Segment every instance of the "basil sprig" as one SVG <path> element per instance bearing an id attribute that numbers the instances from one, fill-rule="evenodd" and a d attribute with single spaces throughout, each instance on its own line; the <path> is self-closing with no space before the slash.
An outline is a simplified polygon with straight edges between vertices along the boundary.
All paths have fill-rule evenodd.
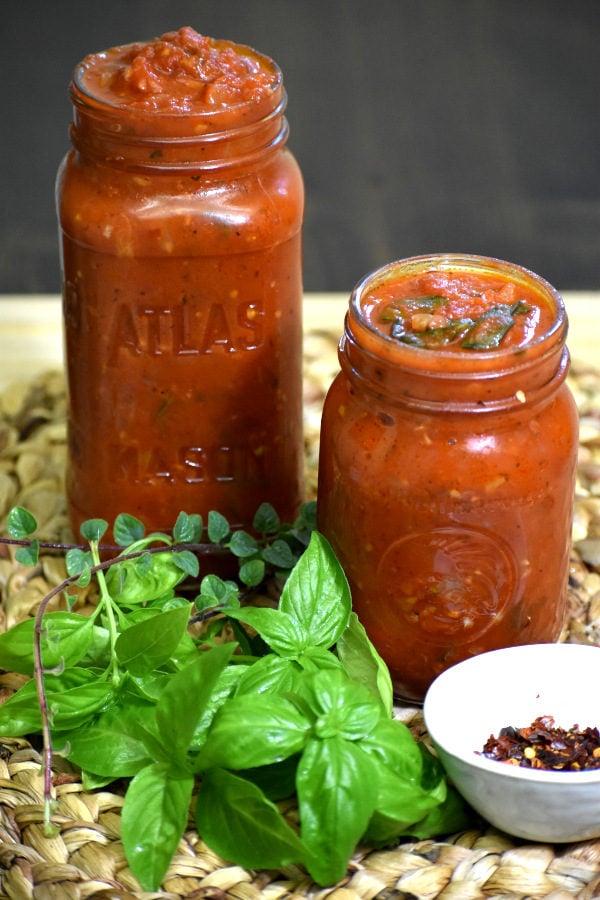
<path id="1" fill-rule="evenodd" d="M 70 577 L 60 589 L 97 578 L 99 599 L 91 616 L 45 610 L 0 635 L 0 667 L 33 677 L 0 707 L 0 736 L 43 734 L 60 753 L 81 769 L 84 786 L 91 791 L 118 779 L 128 779 L 121 819 L 122 841 L 129 865 L 145 892 L 158 890 L 192 814 L 203 841 L 222 857 L 247 868 L 277 868 L 293 863 L 304 865 L 316 883 L 327 886 L 344 877 L 351 854 L 360 840 L 383 846 L 405 834 L 420 838 L 461 829 L 468 823 L 461 801 L 447 784 L 439 761 L 393 715 L 390 675 L 351 608 L 349 584 L 327 541 L 311 525 L 313 510 L 304 512 L 293 526 L 282 526 L 274 510 L 264 505 L 255 518 L 258 536 L 233 531 L 219 513 L 209 515 L 208 540 L 237 556 L 246 578 L 231 582 L 206 573 L 192 602 L 177 589 L 198 575 L 198 544 L 203 528 L 200 518 L 181 513 L 171 535 L 144 535 L 142 523 L 130 516 L 118 516 L 113 532 L 124 548 L 114 560 L 102 560 L 100 542 L 107 525 L 92 519 L 81 528 L 89 549 L 71 548 L 67 554 Z M 278 605 L 247 604 L 248 587 L 269 568 L 283 585 Z M 19 508 L 8 517 L 12 539 L 26 545 L 37 523 Z M 280 801 L 293 798 L 298 807 L 299 827 L 284 815 Z M 31 561 L 40 548 L 32 540 L 19 551 Z M 48 778 L 47 831 L 53 827 Z"/>

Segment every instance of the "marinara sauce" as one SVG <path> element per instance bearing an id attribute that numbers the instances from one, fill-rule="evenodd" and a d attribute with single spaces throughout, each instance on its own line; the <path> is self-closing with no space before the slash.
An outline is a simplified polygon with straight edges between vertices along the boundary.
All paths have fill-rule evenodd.
<path id="1" fill-rule="evenodd" d="M 75 529 L 84 519 L 101 516 L 111 522 L 120 511 L 138 515 L 150 529 L 170 529 L 179 512 L 220 511 L 234 525 L 248 525 L 261 502 L 271 502 L 285 521 L 294 517 L 303 495 L 301 340 L 301 231 L 304 195 L 300 169 L 286 146 L 285 94 L 281 72 L 273 61 L 247 47 L 202 36 L 188 26 L 149 42 L 118 47 L 86 57 L 74 72 L 71 90 L 74 111 L 71 132 L 73 146 L 58 173 L 57 202 L 62 238 L 64 315 L 69 396 L 69 436 L 68 499 Z"/>
<path id="2" fill-rule="evenodd" d="M 469 656 L 504 646 L 557 640 L 564 622 L 578 435 L 577 410 L 565 381 L 569 360 L 565 343 L 567 320 L 562 299 L 548 283 L 527 270 L 505 262 L 474 256 L 445 255 L 415 258 L 391 264 L 364 279 L 352 294 L 339 350 L 341 370 L 327 394 L 322 421 L 318 497 L 318 526 L 331 542 L 349 579 L 355 610 L 390 669 L 398 697 L 421 702 L 431 681 L 444 669 Z"/>

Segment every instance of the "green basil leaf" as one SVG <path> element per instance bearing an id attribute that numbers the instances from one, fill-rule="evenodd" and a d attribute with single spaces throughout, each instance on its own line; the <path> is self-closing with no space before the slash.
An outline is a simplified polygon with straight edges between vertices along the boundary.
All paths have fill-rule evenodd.
<path id="1" fill-rule="evenodd" d="M 166 685 L 172 676 L 172 672 L 156 672 L 152 671 L 143 675 L 135 676 L 129 673 L 131 682 L 138 696 L 143 699 L 152 702 L 156 702 L 162 693 Z"/>
<path id="2" fill-rule="evenodd" d="M 173 538 L 176 543 L 183 543 L 190 544 L 199 542 L 201 538 L 203 527 L 203 522 L 202 517 L 198 514 L 188 514 L 180 511 L 173 530 Z"/>
<path id="3" fill-rule="evenodd" d="M 73 666 L 82 660 L 91 647 L 97 631 L 94 616 L 81 616 L 70 613 L 63 613 L 57 612 L 44 615 L 42 638 L 42 663 L 46 669 L 52 669 L 58 665 Z"/>
<path id="4" fill-rule="evenodd" d="M 121 826 L 123 846 L 131 870 L 145 891 L 158 891 L 186 827 L 194 780 L 192 776 L 173 772 L 166 764 L 156 763 L 142 769 L 132 780 L 126 793 L 121 816 Z"/>
<path id="5" fill-rule="evenodd" d="M 432 348 L 448 346 L 461 338 L 473 324 L 473 320 L 467 317 L 462 317 L 448 321 L 446 325 L 418 332 L 406 331 L 401 320 L 393 325 L 391 331 L 391 337 L 413 346 L 425 348 Z"/>
<path id="6" fill-rule="evenodd" d="M 110 663 L 112 651 L 110 639 L 110 631 L 101 625 L 95 624 L 92 630 L 92 639 L 84 655 L 79 661 L 82 667 L 93 668 L 104 670 Z M 74 664 L 73 660 L 70 664 Z"/>
<path id="7" fill-rule="evenodd" d="M 7 532 L 10 537 L 19 540 L 27 538 L 36 531 L 38 524 L 36 519 L 31 512 L 21 507 L 15 507 L 11 509 L 7 518 Z"/>
<path id="8" fill-rule="evenodd" d="M 96 680 L 95 681 L 65 690 L 54 692 L 47 692 L 46 698 L 53 730 L 61 731 L 76 727 L 80 727 L 111 702 L 113 698 L 113 688 L 111 684 Z"/>
<path id="9" fill-rule="evenodd" d="M 467 349 L 494 349 L 498 347 L 508 330 L 514 325 L 514 321 L 510 306 L 503 304 L 498 304 L 489 309 L 475 321 L 461 341 L 461 346 Z"/>
<path id="10" fill-rule="evenodd" d="M 197 722 L 189 747 L 191 753 L 197 753 L 205 742 L 206 737 L 217 711 L 235 692 L 241 678 L 249 667 L 241 664 L 227 666 L 219 673 L 209 698 L 205 705 Z"/>
<path id="11" fill-rule="evenodd" d="M 97 775 L 83 770 L 81 774 L 81 779 L 83 790 L 90 793 L 106 786 L 114 780 L 109 777 Z"/>
<path id="12" fill-rule="evenodd" d="M 26 619 L 0 634 L 0 669 L 11 672 L 32 676 L 34 669 L 34 637 L 35 619 Z"/>
<path id="13" fill-rule="evenodd" d="M 101 776 L 108 776 L 112 779 L 132 776 L 153 761 L 143 741 L 143 730 L 139 727 L 146 719 L 150 725 L 150 718 L 155 713 L 152 706 L 135 700 L 130 696 L 126 707 L 119 703 L 102 714 L 91 724 L 84 728 L 79 728 L 64 736 L 68 750 L 66 757 L 80 768 Z"/>
<path id="14" fill-rule="evenodd" d="M 72 666 L 83 659 L 91 646 L 95 633 L 94 616 L 87 617 L 74 613 L 59 611 L 48 613 L 44 616 L 41 646 L 43 666 L 48 669 L 54 669 L 59 665 Z M 0 668 L 21 674 L 32 675 L 34 664 L 34 640 L 35 620 L 31 618 L 14 625 L 7 631 L 0 634 Z"/>
<path id="15" fill-rule="evenodd" d="M 220 675 L 229 662 L 235 645 L 231 643 L 217 645 L 206 651 L 199 653 L 197 657 L 183 668 L 168 682 L 156 705 L 156 721 L 160 740 L 172 757 L 183 763 L 194 737 L 195 732 L 204 712 L 209 705 Z"/>
<path id="16" fill-rule="evenodd" d="M 128 607 L 143 603 L 149 603 L 168 594 L 185 577 L 185 573 L 175 561 L 171 552 L 166 551 L 158 553 L 142 555 L 139 559 L 129 559 L 118 562 L 111 566 L 106 575 L 106 584 L 113 600 L 120 606 Z"/>
<path id="17" fill-rule="evenodd" d="M 6 737 L 18 737 L 41 732 L 41 716 L 39 703 L 34 682 L 31 681 L 22 686 L 18 691 L 0 705 L 0 735 Z"/>
<path id="18" fill-rule="evenodd" d="M 116 642 L 115 651 L 121 664 L 134 675 L 143 675 L 154 670 L 169 659 L 185 633 L 189 619 L 190 607 L 175 607 L 157 614 L 128 628 L 120 634 Z"/>
<path id="19" fill-rule="evenodd" d="M 340 736 L 351 741 L 361 740 L 371 734 L 381 719 L 381 705 L 367 688 L 349 679 L 343 669 L 320 669 L 311 678 L 313 696 L 311 705 L 316 715 L 314 731 L 317 736 L 325 738 Z"/>
<path id="20" fill-rule="evenodd" d="M 421 784 L 413 782 L 395 774 L 381 762 L 371 755 L 376 771 L 377 798 L 375 811 L 364 836 L 367 841 L 381 842 L 394 839 L 403 834 L 411 833 L 412 826 L 444 801 L 446 794 L 446 782 L 441 780 L 435 790 L 427 790 Z"/>
<path id="21" fill-rule="evenodd" d="M 114 539 L 119 546 L 126 547 L 142 539 L 145 533 L 145 528 L 142 522 L 137 518 L 129 514 L 122 513 L 117 516 L 114 523 L 113 530 Z"/>
<path id="22" fill-rule="evenodd" d="M 346 671 L 352 680 L 359 682 L 369 689 L 381 702 L 384 713 L 391 716 L 393 708 L 393 687 L 389 671 L 385 663 L 377 652 L 356 614 L 352 612 L 347 626 L 340 637 L 336 645 L 337 653 Z"/>
<path id="23" fill-rule="evenodd" d="M 74 667 L 65 670 L 61 675 L 44 675 L 45 692 L 53 730 L 65 729 L 90 720 L 100 708 L 110 702 L 112 689 L 110 685 L 102 681 L 97 670 Z M 4 736 L 17 736 L 36 733 L 41 730 L 41 717 L 36 682 L 32 679 L 24 684 L 21 688 L 0 706 L 0 734 Z"/>
<path id="24" fill-rule="evenodd" d="M 454 834 L 472 829 L 476 823 L 476 817 L 459 794 L 453 787 L 449 787 L 446 798 L 431 810 L 427 814 L 422 820 L 406 829 L 404 833 L 419 840 L 442 835 Z"/>
<path id="25" fill-rule="evenodd" d="M 263 791 L 266 797 L 273 802 L 278 802 L 295 797 L 295 777 L 300 754 L 295 754 L 278 763 L 244 770 L 238 770 L 237 774 L 251 782 Z"/>
<path id="26" fill-rule="evenodd" d="M 399 316 L 405 318 L 419 312 L 433 312 L 439 309 L 448 303 L 448 299 L 442 295 L 421 295 L 421 296 L 402 298 L 395 301 L 381 314 L 380 321 L 385 322 L 394 320 Z"/>
<path id="27" fill-rule="evenodd" d="M 311 673 L 315 673 L 324 669 L 336 669 L 345 672 L 341 662 L 333 652 L 323 647 L 308 647 L 298 658 L 298 662 L 304 672 Z"/>
<path id="28" fill-rule="evenodd" d="M 280 602 L 280 610 L 288 614 L 303 636 L 302 647 L 315 646 L 331 647 L 338 639 L 348 623 L 351 609 L 350 589 L 343 571 L 326 539 L 317 532 L 313 532 L 309 544 L 292 571 L 283 589 Z"/>
<path id="29" fill-rule="evenodd" d="M 296 693 L 299 689 L 300 670 L 298 665 L 295 661 L 271 653 L 259 658 L 250 666 L 246 670 L 240 679 L 236 692 L 236 696 L 268 693 Z"/>
<path id="30" fill-rule="evenodd" d="M 282 866 L 302 862 L 307 852 L 300 838 L 285 820 L 278 809 L 255 784 L 221 769 L 214 769 L 204 775 L 196 807 L 196 823 L 198 832 L 209 847 L 221 857 L 235 861 L 237 865 L 250 869 L 278 869 Z"/>
<path id="31" fill-rule="evenodd" d="M 403 722 L 393 719 L 381 719 L 374 730 L 361 741 L 361 745 L 364 750 L 378 759 L 395 774 L 413 783 L 420 784 L 424 782 L 424 757 L 421 745 L 417 743 L 409 729 Z M 426 779 L 426 786 L 433 786 L 440 780 L 441 774 L 438 770 L 435 777 Z"/>
<path id="32" fill-rule="evenodd" d="M 260 534 L 265 535 L 279 531 L 281 524 L 279 515 L 271 504 L 265 502 L 260 505 L 255 514 L 253 520 L 253 529 Z"/>
<path id="33" fill-rule="evenodd" d="M 232 769 L 246 769 L 278 762 L 300 751 L 304 746 L 312 724 L 288 698 L 271 694 L 262 694 L 257 696 L 245 695 L 236 696 L 226 702 L 218 711 L 196 763 L 196 771 L 203 771 L 212 767 L 220 767 Z"/>
<path id="34" fill-rule="evenodd" d="M 249 606 L 226 610 L 230 617 L 251 626 L 269 646 L 272 650 L 282 656 L 293 657 L 302 652 L 306 645 L 305 637 L 301 629 L 292 617 L 279 609 Z"/>
<path id="35" fill-rule="evenodd" d="M 302 838 L 310 853 L 305 865 L 316 882 L 322 885 L 331 885 L 345 876 L 350 857 L 367 827 L 373 812 L 377 796 L 375 768 L 371 759 L 361 749 L 359 745 L 339 737 L 322 740 L 313 740 L 308 743 L 299 761 L 296 779 Z"/>

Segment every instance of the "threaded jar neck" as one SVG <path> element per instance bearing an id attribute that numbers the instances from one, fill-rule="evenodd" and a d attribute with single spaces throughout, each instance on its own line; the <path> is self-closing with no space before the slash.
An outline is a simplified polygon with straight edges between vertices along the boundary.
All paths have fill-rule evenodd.
<path id="1" fill-rule="evenodd" d="M 173 171 L 196 169 L 217 169 L 249 165 L 285 145 L 288 134 L 288 125 L 284 115 L 287 101 L 281 70 L 272 60 L 248 48 L 230 44 L 228 51 L 235 47 L 262 72 L 263 80 L 256 91 L 242 92 L 228 101 L 216 102 L 188 100 L 173 108 L 159 103 L 164 95 L 158 93 L 156 105 L 133 96 L 121 96 L 117 90 L 105 89 L 103 78 L 110 78 L 115 67 L 124 66 L 139 45 L 128 45 L 87 57 L 75 69 L 70 87 L 73 112 L 71 139 L 74 148 L 86 158 L 116 167 Z M 199 75 L 196 89 L 201 92 L 204 86 Z"/>

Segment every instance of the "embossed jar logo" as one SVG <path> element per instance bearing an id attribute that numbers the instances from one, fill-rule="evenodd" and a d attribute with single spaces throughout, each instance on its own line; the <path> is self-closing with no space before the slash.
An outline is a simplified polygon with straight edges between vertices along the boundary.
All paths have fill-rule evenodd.
<path id="1" fill-rule="evenodd" d="M 447 643 L 449 638 L 457 641 L 470 640 L 485 632 L 501 615 L 513 598 L 517 588 L 518 568 L 511 547 L 497 535 L 472 527 L 442 527 L 412 534 L 395 541 L 382 556 L 377 572 L 381 584 L 385 586 L 380 596 L 408 625 L 418 627 L 432 642 Z"/>

